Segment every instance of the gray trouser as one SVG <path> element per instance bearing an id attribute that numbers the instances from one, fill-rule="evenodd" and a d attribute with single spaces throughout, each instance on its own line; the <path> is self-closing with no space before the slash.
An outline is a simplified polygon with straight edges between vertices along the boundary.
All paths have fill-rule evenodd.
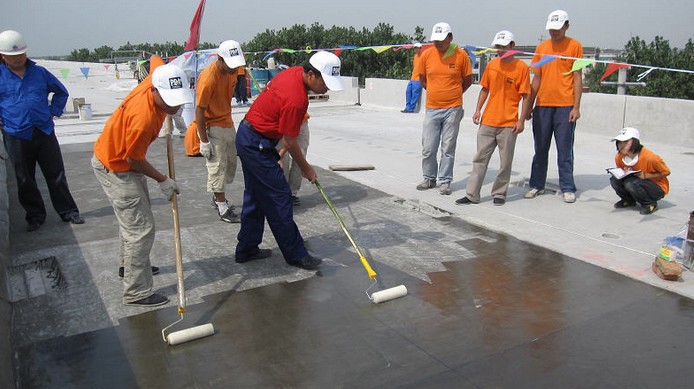
<path id="1" fill-rule="evenodd" d="M 230 184 L 234 181 L 237 165 L 237 153 L 235 144 L 236 132 L 233 126 L 228 128 L 213 126 L 208 128 L 208 137 L 210 142 L 212 142 L 214 149 L 212 158 L 206 161 L 208 173 L 207 192 L 216 193 L 221 193 L 225 192 L 225 184 Z"/>
<path id="2" fill-rule="evenodd" d="M 423 177 L 431 180 L 438 179 L 438 184 L 449 183 L 453 180 L 453 168 L 455 160 L 456 149 L 460 123 L 464 114 L 463 106 L 456 106 L 458 107 L 438 109 L 426 108 L 425 120 L 423 125 L 422 144 L 422 165 Z M 440 148 L 441 153 L 440 162 L 436 160 Z"/>
<path id="3" fill-rule="evenodd" d="M 151 296 L 153 283 L 151 265 L 149 256 L 155 239 L 155 220 L 151 209 L 150 200 L 146 178 L 143 174 L 135 172 L 125 172 L 117 173 L 108 171 L 100 161 L 94 156 L 91 161 L 94 172 L 112 206 L 119 225 L 120 247 L 120 265 L 124 267 L 124 283 L 123 302 L 127 303 L 136 301 Z"/>
<path id="4" fill-rule="evenodd" d="M 474 202 L 480 202 L 480 191 L 492 154 L 498 145 L 500 160 L 500 165 L 498 173 L 493 185 L 491 193 L 494 198 L 505 198 L 507 192 L 512 171 L 512 165 L 517 135 L 513 133 L 513 127 L 495 127 L 484 125 L 480 125 L 477 136 L 477 152 L 473 160 L 473 169 L 467 183 L 466 192 L 466 197 Z"/>
<path id="5" fill-rule="evenodd" d="M 295 163 L 288 152 L 283 155 L 282 161 L 284 168 L 284 173 L 291 189 L 292 195 L 296 196 L 300 189 L 302 183 L 303 177 L 299 164 Z M 297 137 L 297 141 L 304 155 L 306 155 L 310 140 L 310 133 L 308 123 L 308 121 L 304 121 L 302 125 L 298 136 Z M 283 145 L 281 139 L 277 146 L 278 151 Z"/>

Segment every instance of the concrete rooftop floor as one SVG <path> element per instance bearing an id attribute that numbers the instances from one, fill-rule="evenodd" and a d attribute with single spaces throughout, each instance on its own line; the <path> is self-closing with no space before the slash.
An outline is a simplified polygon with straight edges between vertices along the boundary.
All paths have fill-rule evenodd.
<path id="1" fill-rule="evenodd" d="M 609 137 L 576 132 L 577 203 L 566 204 L 554 193 L 531 200 L 522 199 L 532 156 L 531 128 L 519 137 L 507 205 L 494 208 L 488 195 L 498 163 L 493 157 L 479 205 L 455 206 L 454 200 L 463 195 L 475 146 L 475 127 L 467 114 L 461 126 L 452 196 L 441 196 L 435 191 L 418 192 L 413 187 L 421 180 L 420 153 L 422 116 L 401 114 L 397 110 L 319 102 L 311 104 L 309 162 L 319 168 L 319 179 L 386 286 L 407 285 L 408 296 L 374 306 L 363 292 L 371 284 L 357 257 L 315 187 L 305 182 L 294 216 L 311 251 L 327 260 L 317 273 L 286 266 L 268 229 L 263 243 L 275 253 L 269 259 L 241 265 L 232 261 L 238 227 L 217 220 L 204 187 L 206 172 L 203 159 L 184 157 L 181 139 L 176 139 L 176 176 L 182 188 L 179 203 L 188 310 L 180 329 L 210 322 L 216 326 L 215 336 L 172 347 L 162 342 L 160 329 L 178 319 L 171 210 L 155 185 L 150 185 L 158 231 L 151 261 L 163 270 L 155 279 L 155 289 L 174 300 L 166 306 L 149 309 L 122 306 L 118 268 L 118 236 L 116 219 L 89 166 L 92 144 L 107 117 L 101 115 L 86 123 L 70 117 L 56 121 L 70 185 L 87 224 L 65 225 L 53 212 L 39 231 L 25 233 L 22 211 L 13 207 L 11 236 L 14 271 L 37 274 L 55 256 L 62 279 L 48 278 L 15 288 L 13 339 L 20 387 L 54 388 L 75 387 L 208 388 L 253 387 L 691 387 L 694 279 L 689 271 L 677 282 L 660 281 L 649 268 L 663 238 L 685 228 L 692 206 L 692 151 L 648 141 L 645 146 L 664 156 L 672 171 L 672 191 L 656 214 L 644 217 L 632 210 L 613 210 L 615 198 L 603 168 L 611 166 L 614 149 Z M 337 173 L 326 170 L 331 164 L 374 164 L 376 170 Z M 156 141 L 147 157 L 163 170 L 166 166 L 164 141 Z M 227 198 L 240 207 L 243 184 L 240 170 Z M 557 184 L 555 156 L 550 157 L 549 182 Z M 246 109 L 234 109 L 234 121 L 239 122 Z"/>

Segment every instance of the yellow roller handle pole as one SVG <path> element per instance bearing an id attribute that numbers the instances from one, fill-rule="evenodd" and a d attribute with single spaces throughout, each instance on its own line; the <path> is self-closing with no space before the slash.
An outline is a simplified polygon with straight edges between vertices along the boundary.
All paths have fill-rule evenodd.
<path id="1" fill-rule="evenodd" d="M 360 260 L 368 275 L 371 280 L 372 278 L 372 280 L 376 278 L 377 274 L 371 267 L 367 260 L 364 256 L 360 256 Z"/>
<path id="2" fill-rule="evenodd" d="M 252 70 L 249 66 L 248 70 L 248 74 L 251 79 L 252 83 L 255 84 L 257 91 L 258 89 L 258 94 L 265 88 L 261 88 L 260 85 L 255 78 L 252 73 Z"/>
<path id="3" fill-rule="evenodd" d="M 356 243 L 347 229 L 342 219 L 338 214 L 336 209 L 324 191 L 317 179 L 314 182 L 319 191 L 326 202 L 329 208 L 338 222 L 341 228 L 356 251 L 360 257 L 360 261 L 367 272 L 369 278 L 373 280 L 378 274 L 373 270 L 365 256 L 364 256 Z"/>
<path id="4" fill-rule="evenodd" d="M 177 197 L 174 193 L 172 200 L 172 209 L 174 233 L 174 241 L 176 260 L 177 286 L 179 304 L 178 305 L 178 313 L 182 315 L 185 313 L 186 308 L 184 280 L 182 256 L 182 251 L 180 233 L 180 226 L 177 199 Z M 172 129 L 172 119 L 170 115 L 167 115 L 165 123 L 169 177 L 173 180 L 175 180 L 175 173 L 173 153 L 173 147 L 171 135 Z"/>

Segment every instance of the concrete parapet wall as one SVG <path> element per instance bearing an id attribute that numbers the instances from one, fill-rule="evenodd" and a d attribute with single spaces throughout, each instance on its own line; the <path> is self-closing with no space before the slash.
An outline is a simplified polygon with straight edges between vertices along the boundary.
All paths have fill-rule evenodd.
<path id="1" fill-rule="evenodd" d="M 608 139 L 624 126 L 637 127 L 641 132 L 644 143 L 652 141 L 686 147 L 694 147 L 694 101 L 636 96 L 624 96 L 594 93 L 587 93 L 582 96 L 581 117 L 578 123 L 578 130 L 603 135 Z M 381 79 L 366 78 L 365 87 L 358 92 L 356 83 L 347 82 L 348 77 L 343 77 L 345 90 L 340 92 L 330 92 L 331 100 L 357 103 L 401 110 L 404 106 L 407 80 Z M 477 84 L 471 86 L 464 95 L 465 118 L 470 118 L 473 114 L 481 87 Z M 422 105 L 426 98 L 426 91 L 422 91 Z"/>
<path id="2" fill-rule="evenodd" d="M 378 79 L 368 78 L 365 81 L 365 87 L 361 93 L 361 101 L 362 105 L 371 105 L 385 107 L 390 107 L 402 109 L 405 105 L 405 93 L 408 81 L 409 80 Z"/>
<path id="3" fill-rule="evenodd" d="M 658 98 L 635 96 L 629 96 L 627 100 L 625 118 L 625 126 L 637 127 L 641 130 L 642 137 L 645 142 L 656 140 L 661 143 L 690 147 L 694 146 L 694 101 L 688 100 Z"/>
<path id="4" fill-rule="evenodd" d="M 626 96 L 622 96 L 592 93 L 583 94 L 581 105 L 581 117 L 577 123 L 577 131 L 584 131 L 599 134 L 604 134 L 609 139 L 617 133 L 619 129 L 623 128 L 624 113 L 624 109 L 626 101 Z"/>
<path id="5" fill-rule="evenodd" d="M 359 100 L 359 94 L 360 92 L 358 82 L 358 78 L 354 77 L 341 77 L 342 82 L 344 89 L 341 91 L 331 91 L 328 93 L 330 97 L 329 98 L 330 101 L 342 102 L 350 104 L 356 104 Z"/>

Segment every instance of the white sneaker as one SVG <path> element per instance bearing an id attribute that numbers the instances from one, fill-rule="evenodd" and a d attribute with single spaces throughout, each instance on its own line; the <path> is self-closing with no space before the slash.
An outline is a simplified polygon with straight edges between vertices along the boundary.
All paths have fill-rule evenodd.
<path id="1" fill-rule="evenodd" d="M 564 192 L 563 194 L 563 198 L 566 203 L 573 203 L 577 200 L 576 199 L 575 193 L 571 192 Z"/>
<path id="2" fill-rule="evenodd" d="M 544 190 L 540 190 L 533 188 L 532 188 L 524 194 L 524 198 L 529 199 L 535 198 L 535 197 L 539 195 L 544 194 Z"/>

